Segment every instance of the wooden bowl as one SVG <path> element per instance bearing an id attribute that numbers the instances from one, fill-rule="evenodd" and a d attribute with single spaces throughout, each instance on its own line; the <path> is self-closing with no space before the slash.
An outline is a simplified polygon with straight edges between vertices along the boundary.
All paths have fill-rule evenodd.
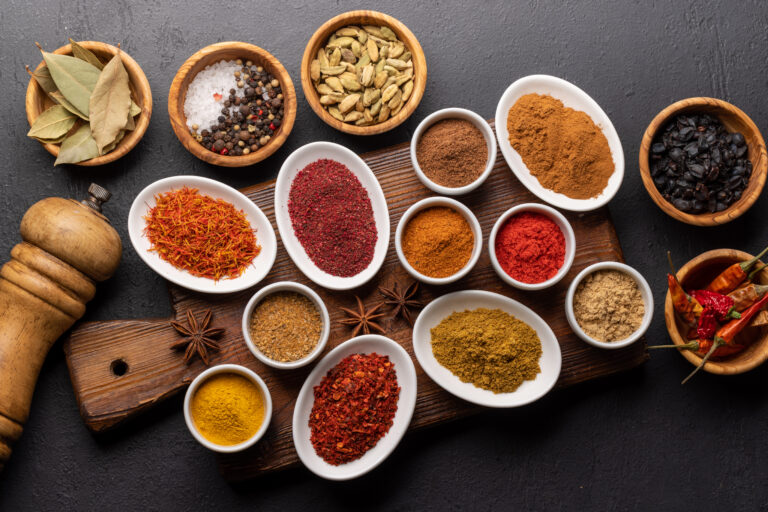
<path id="1" fill-rule="evenodd" d="M 653 200 L 663 211 L 673 218 L 692 225 L 709 226 L 724 224 L 737 218 L 749 209 L 759 197 L 765 183 L 768 170 L 768 157 L 764 140 L 756 125 L 742 110 L 731 104 L 718 99 L 703 97 L 695 97 L 678 101 L 661 111 L 652 121 L 644 133 L 639 153 L 639 165 L 643 184 Z M 729 132 L 740 132 L 745 138 L 748 148 L 748 157 L 754 167 L 749 182 L 740 199 L 721 212 L 697 214 L 684 213 L 665 200 L 656 187 L 651 176 L 649 162 L 650 148 L 658 131 L 662 130 L 673 117 L 688 113 L 706 113 L 716 116 L 724 125 Z"/>
<path id="2" fill-rule="evenodd" d="M 149 83 L 141 67 L 125 51 L 121 50 L 121 57 L 130 79 L 129 85 L 133 101 L 141 107 L 142 111 L 135 120 L 135 129 L 127 133 L 114 149 L 105 155 L 74 164 L 81 166 L 96 166 L 105 164 L 115 161 L 123 156 L 136 146 L 145 133 L 151 117 L 153 104 L 151 91 Z M 28 121 L 31 126 L 40 114 L 54 104 L 34 78 L 30 78 L 26 94 L 25 104 Z M 102 42 L 90 41 L 83 41 L 78 43 L 92 52 L 104 63 L 108 62 L 118 51 L 117 47 Z M 58 156 L 60 144 L 43 144 L 44 148 L 55 157 Z M 72 55 L 71 45 L 67 44 L 54 51 L 55 54 Z M 36 69 L 43 66 L 45 62 L 41 62 Z"/>
<path id="3" fill-rule="evenodd" d="M 194 156 L 210 164 L 227 167 L 242 167 L 254 164 L 270 156 L 285 142 L 293 127 L 296 115 L 297 101 L 293 83 L 286 69 L 271 53 L 257 46 L 247 43 L 230 41 L 216 43 L 201 49 L 191 56 L 178 70 L 171 85 L 168 102 L 168 110 L 172 127 L 178 139 Z M 279 80 L 282 89 L 284 110 L 283 122 L 266 145 L 247 155 L 235 156 L 221 155 L 205 148 L 189 133 L 184 112 L 184 105 L 188 87 L 196 75 L 206 67 L 219 61 L 237 59 L 250 60 L 259 65 Z"/>
<path id="4" fill-rule="evenodd" d="M 375 11 L 360 10 L 343 13 L 324 23 L 313 35 L 306 46 L 301 65 L 301 81 L 305 96 L 311 107 L 325 123 L 340 131 L 356 135 L 373 135 L 387 132 L 404 122 L 417 108 L 423 96 L 426 85 L 427 73 L 426 59 L 422 48 L 415 36 L 405 25 L 391 16 Z M 310 67 L 319 50 L 337 29 L 350 25 L 364 25 L 389 26 L 411 53 L 414 66 L 414 87 L 410 97 L 398 114 L 383 122 L 367 126 L 360 126 L 340 121 L 332 116 L 320 103 L 319 96 L 310 77 Z"/>
<path id="5" fill-rule="evenodd" d="M 703 253 L 690 261 L 679 270 L 677 275 L 685 290 L 705 288 L 714 277 L 731 264 L 752 259 L 753 256 L 741 251 L 729 249 L 718 249 Z M 768 359 L 768 328 L 748 328 L 738 336 L 748 346 L 743 352 L 721 360 L 709 360 L 702 369 L 708 372 L 723 375 L 743 373 L 760 365 Z M 679 345 L 687 342 L 686 335 L 688 328 L 675 314 L 670 293 L 667 292 L 665 304 L 665 319 L 668 332 L 674 344 Z M 700 364 L 701 358 L 690 350 L 680 350 L 681 354 L 696 367 Z M 764 270 L 756 276 L 755 281 L 764 284 L 768 284 L 768 270 Z"/>

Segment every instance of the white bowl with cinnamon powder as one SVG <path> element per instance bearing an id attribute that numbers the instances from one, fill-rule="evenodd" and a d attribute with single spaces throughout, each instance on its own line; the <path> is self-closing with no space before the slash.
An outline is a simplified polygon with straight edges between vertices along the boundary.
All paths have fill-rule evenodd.
<path id="1" fill-rule="evenodd" d="M 446 108 L 433 113 L 422 120 L 415 131 L 411 141 L 410 150 L 411 161 L 418 179 L 428 188 L 441 195 L 460 195 L 468 193 L 481 186 L 490 174 L 495 164 L 497 151 L 496 139 L 488 122 L 476 113 L 463 108 Z"/>
<path id="2" fill-rule="evenodd" d="M 649 327 L 653 316 L 654 302 L 651 288 L 643 276 L 630 266 L 617 262 L 602 262 L 591 265 L 580 272 L 572 282 L 567 293 L 565 306 L 568 323 L 576 335 L 589 344 L 602 349 L 618 349 L 628 346 L 640 339 Z"/>

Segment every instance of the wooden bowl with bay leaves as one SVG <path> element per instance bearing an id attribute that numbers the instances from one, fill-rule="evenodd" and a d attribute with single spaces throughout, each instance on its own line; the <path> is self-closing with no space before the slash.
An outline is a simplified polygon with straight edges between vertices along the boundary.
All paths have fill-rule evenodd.
<path id="1" fill-rule="evenodd" d="M 198 158 L 210 164 L 227 167 L 242 167 L 254 164 L 273 154 L 286 140 L 294 125 L 297 108 L 297 100 L 294 86 L 289 74 L 280 61 L 267 51 L 257 46 L 248 43 L 231 41 L 216 43 L 205 47 L 193 54 L 179 69 L 171 85 L 168 102 L 168 110 L 172 127 L 178 139 L 187 150 Z M 254 152 L 245 155 L 235 156 L 223 155 L 207 149 L 196 140 L 190 132 L 184 112 L 187 89 L 198 73 L 208 66 L 220 61 L 237 59 L 250 60 L 262 67 L 279 81 L 282 90 L 284 110 L 282 124 L 267 143 Z"/>
<path id="2" fill-rule="evenodd" d="M 141 112 L 135 119 L 135 128 L 126 135 L 116 146 L 113 150 L 103 155 L 80 162 L 72 165 L 89 166 L 98 166 L 113 162 L 125 155 L 135 147 L 145 134 L 151 118 L 153 103 L 150 86 L 146 76 L 140 66 L 131 56 L 121 49 L 120 52 L 123 63 L 129 77 L 129 84 L 132 100 L 141 108 Z M 25 105 L 28 122 L 31 126 L 40 114 L 55 104 L 48 96 L 34 78 L 30 77 L 26 93 Z M 92 41 L 82 41 L 78 43 L 96 55 L 104 65 L 119 51 L 117 47 L 102 42 Z M 43 144 L 44 148 L 55 157 L 59 155 L 60 144 Z M 72 55 L 72 45 L 68 44 L 57 49 L 53 53 L 61 55 Z M 39 70 L 45 63 L 41 62 L 35 70 Z M 76 130 L 80 123 L 76 123 L 72 130 Z"/>
<path id="3" fill-rule="evenodd" d="M 748 348 L 739 353 L 719 360 L 710 359 L 704 366 L 703 370 L 714 374 L 727 375 L 743 373 L 760 365 L 768 359 L 768 327 L 748 327 L 737 336 L 737 341 Z M 721 272 L 733 264 L 749 260 L 754 257 L 746 252 L 730 249 L 716 249 L 704 253 L 694 258 L 678 270 L 677 277 L 685 290 L 703 289 Z M 667 291 L 664 311 L 666 324 L 669 335 L 675 345 L 681 345 L 688 342 L 687 335 L 689 328 L 674 311 L 671 294 Z M 698 366 L 702 359 L 692 350 L 680 350 L 681 354 L 694 366 Z M 768 270 L 764 269 L 755 276 L 754 282 L 760 284 L 768 284 Z"/>
<path id="4" fill-rule="evenodd" d="M 424 94 L 427 77 L 426 57 L 422 48 L 416 37 L 403 23 L 389 15 L 374 11 L 360 10 L 343 13 L 329 20 L 317 29 L 306 46 L 301 65 L 301 79 L 302 87 L 309 105 L 324 122 L 337 130 L 354 135 L 373 135 L 386 132 L 398 126 L 411 116 L 418 106 Z M 364 126 L 360 126 L 334 118 L 320 102 L 320 96 L 311 78 L 311 66 L 319 51 L 336 31 L 350 25 L 358 26 L 363 25 L 388 26 L 411 53 L 413 64 L 413 91 L 398 113 L 383 122 Z"/>

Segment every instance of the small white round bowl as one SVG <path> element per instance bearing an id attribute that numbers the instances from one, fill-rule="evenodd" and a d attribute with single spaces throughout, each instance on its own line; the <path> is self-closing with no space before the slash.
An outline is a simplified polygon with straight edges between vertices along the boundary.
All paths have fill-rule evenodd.
<path id="1" fill-rule="evenodd" d="M 569 82 L 549 75 L 530 75 L 517 80 L 506 89 L 498 103 L 495 118 L 495 127 L 501 152 L 510 168 L 522 184 L 530 191 L 544 201 L 559 208 L 572 211 L 590 211 L 606 205 L 619 190 L 624 176 L 625 161 L 621 141 L 613 125 L 605 112 L 587 93 Z M 543 187 L 530 172 L 520 156 L 510 144 L 507 123 L 508 112 L 520 97 L 530 93 L 546 94 L 562 101 L 565 106 L 586 113 L 603 132 L 608 142 L 614 163 L 615 169 L 605 189 L 597 197 L 583 200 L 571 198 Z"/>
<path id="2" fill-rule="evenodd" d="M 418 179 L 428 188 L 441 195 L 460 195 L 468 193 L 482 185 L 492 171 L 496 161 L 497 146 L 495 136 L 489 124 L 480 116 L 474 112 L 461 108 L 446 108 L 433 113 L 420 122 L 412 137 L 410 148 L 411 161 Z M 476 180 L 469 184 L 461 187 L 449 187 L 438 184 L 428 178 L 419 165 L 417 157 L 417 146 L 424 132 L 434 124 L 445 119 L 461 119 L 473 123 L 481 132 L 485 138 L 488 158 L 484 171 Z"/>
<path id="3" fill-rule="evenodd" d="M 654 303 L 652 291 L 648 283 L 640 273 L 628 265 L 617 262 L 610 261 L 593 264 L 581 271 L 570 284 L 565 301 L 566 315 L 569 325 L 576 335 L 589 344 L 599 348 L 608 349 L 619 349 L 630 345 L 640 339 L 650 326 L 653 317 Z M 644 303 L 645 311 L 641 324 L 637 330 L 628 338 L 614 342 L 606 342 L 595 340 L 586 334 L 577 322 L 573 308 L 573 301 L 576 290 L 580 282 L 588 275 L 598 270 L 615 270 L 623 272 L 631 276 L 637 283 Z"/>
<path id="4" fill-rule="evenodd" d="M 574 260 L 576 249 L 576 243 L 573 228 L 565 217 L 558 211 L 548 206 L 534 203 L 527 203 L 513 207 L 500 216 L 494 225 L 489 237 L 488 248 L 492 265 L 498 276 L 508 284 L 519 289 L 528 290 L 539 290 L 547 288 L 559 282 L 569 271 Z M 548 217 L 557 224 L 565 238 L 565 252 L 563 264 L 555 276 L 546 281 L 538 283 L 524 283 L 513 278 L 505 272 L 498 261 L 495 250 L 495 243 L 498 232 L 507 219 L 515 215 L 526 211 L 539 213 Z"/>
<path id="5" fill-rule="evenodd" d="M 310 288 L 302 284 L 288 281 L 281 281 L 264 287 L 251 297 L 245 308 L 242 320 L 242 331 L 246 344 L 255 357 L 267 365 L 279 369 L 293 369 L 305 366 L 317 358 L 324 349 L 328 341 L 330 330 L 330 321 L 328 311 L 322 299 Z M 318 343 L 310 354 L 296 361 L 282 362 L 272 359 L 259 350 L 251 338 L 249 326 L 251 314 L 257 305 L 268 295 L 283 291 L 294 292 L 304 295 L 312 301 L 320 314 L 323 325 Z"/>
<path id="6" fill-rule="evenodd" d="M 321 141 L 307 144 L 294 151 L 284 162 L 277 177 L 275 187 L 275 216 L 278 229 L 287 252 L 298 268 L 312 281 L 325 288 L 335 290 L 349 290 L 363 285 L 375 275 L 383 264 L 388 248 L 390 232 L 389 212 L 385 197 L 377 178 L 365 162 L 355 153 L 343 146 L 334 143 Z M 366 190 L 371 202 L 378 235 L 372 260 L 368 267 L 356 275 L 349 277 L 334 276 L 318 268 L 309 257 L 294 232 L 288 208 L 288 203 L 291 185 L 295 177 L 303 168 L 320 159 L 331 159 L 343 164 L 355 175 Z"/>
<path id="7" fill-rule="evenodd" d="M 535 401 L 547 394 L 554 386 L 560 374 L 562 359 L 560 346 L 553 331 L 543 319 L 529 308 L 517 301 L 496 293 L 479 290 L 465 290 L 444 295 L 428 304 L 418 316 L 413 329 L 413 344 L 414 352 L 421 366 L 430 378 L 448 392 L 464 400 L 487 407 L 502 408 L 518 407 Z M 523 382 L 518 389 L 511 393 L 496 393 L 462 381 L 448 369 L 441 365 L 434 356 L 431 345 L 431 330 L 450 314 L 478 308 L 499 309 L 526 323 L 535 330 L 541 342 L 542 354 L 539 362 L 541 371 L 534 380 Z"/>
<path id="8" fill-rule="evenodd" d="M 295 404 L 292 425 L 294 446 L 301 461 L 310 471 L 323 478 L 339 481 L 354 479 L 370 471 L 382 463 L 397 446 L 408 428 L 415 408 L 417 389 L 417 379 L 414 365 L 408 353 L 395 341 L 380 335 L 363 335 L 351 339 L 338 346 L 321 359 L 306 379 L 299 393 Z M 401 388 L 393 423 L 389 430 L 377 443 L 360 458 L 342 465 L 330 465 L 317 454 L 310 440 L 311 432 L 308 422 L 314 402 L 314 387 L 318 385 L 329 370 L 350 354 L 369 354 L 374 352 L 383 356 L 389 356 L 396 372 L 398 384 Z"/>
<path id="9" fill-rule="evenodd" d="M 263 437 L 268 428 L 272 415 L 273 406 L 270 392 L 264 381 L 253 371 L 243 366 L 234 364 L 222 364 L 210 368 L 199 374 L 192 382 L 188 388 L 185 397 L 183 408 L 186 425 L 193 436 L 201 445 L 213 451 L 221 453 L 233 453 L 242 451 L 252 446 Z M 197 390 L 208 378 L 221 373 L 234 373 L 242 376 L 254 383 L 259 389 L 262 395 L 265 409 L 263 422 L 258 431 L 249 439 L 239 444 L 233 445 L 218 445 L 208 440 L 197 430 L 190 410 L 192 397 Z"/>
<path id="10" fill-rule="evenodd" d="M 397 225 L 395 237 L 396 253 L 401 264 L 410 275 L 421 282 L 432 285 L 443 285 L 457 281 L 469 273 L 478 261 L 482 250 L 482 230 L 476 217 L 467 207 L 455 199 L 444 197 L 429 197 L 415 203 L 405 211 Z M 462 269 L 451 276 L 440 278 L 430 277 L 422 274 L 412 267 L 405 257 L 402 247 L 402 238 L 404 230 L 408 223 L 418 212 L 431 207 L 449 207 L 461 213 L 467 221 L 472 230 L 474 238 L 474 247 L 470 259 Z"/>
<path id="11" fill-rule="evenodd" d="M 247 197 L 235 189 L 217 181 L 197 176 L 175 176 L 156 181 L 142 190 L 133 202 L 128 215 L 128 232 L 134 249 L 146 264 L 165 279 L 185 288 L 199 292 L 215 294 L 232 293 L 252 287 L 262 280 L 270 271 L 275 261 L 277 250 L 276 236 L 269 220 L 259 207 Z M 198 189 L 200 194 L 227 201 L 237 209 L 242 210 L 251 226 L 256 232 L 256 240 L 261 250 L 254 260 L 238 278 L 224 278 L 217 281 L 202 277 L 196 277 L 160 258 L 156 252 L 150 251 L 151 243 L 144 233 L 146 223 L 143 217 L 156 205 L 156 195 L 180 189 L 185 186 Z"/>

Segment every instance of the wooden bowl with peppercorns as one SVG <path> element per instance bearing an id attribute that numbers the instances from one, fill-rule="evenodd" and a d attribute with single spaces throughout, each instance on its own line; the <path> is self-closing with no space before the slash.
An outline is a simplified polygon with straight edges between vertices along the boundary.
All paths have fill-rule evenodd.
<path id="1" fill-rule="evenodd" d="M 226 167 L 242 167 L 254 164 L 273 154 L 285 141 L 293 128 L 297 107 L 296 93 L 290 76 L 282 64 L 269 52 L 257 46 L 241 42 L 220 42 L 203 48 L 191 56 L 179 69 L 171 85 L 169 93 L 168 107 L 171 124 L 178 139 L 194 156 L 208 163 Z M 254 121 L 267 122 L 270 107 L 276 99 L 280 105 L 273 105 L 283 110 L 281 123 L 263 144 L 256 138 L 256 150 L 251 145 L 245 146 L 249 139 L 244 139 L 244 148 L 248 149 L 247 154 L 229 154 L 230 148 L 222 148 L 224 153 L 206 148 L 203 143 L 213 141 L 213 135 L 207 126 L 199 126 L 198 138 L 188 126 L 185 114 L 185 104 L 189 87 L 197 75 L 207 67 L 222 61 L 241 60 L 244 66 L 250 60 L 253 68 L 261 68 L 279 82 L 281 98 L 277 95 L 257 100 L 265 102 L 266 109 L 254 110 L 248 117 L 255 116 Z M 242 88 L 233 77 L 233 87 L 240 96 L 243 90 L 250 85 L 245 77 Z M 207 130 L 210 140 L 203 140 L 202 130 Z M 244 105 L 255 105 L 255 100 Z M 238 143 L 233 137 L 229 142 Z"/>
<path id="2" fill-rule="evenodd" d="M 415 111 L 423 96 L 426 84 L 427 74 L 426 59 L 422 48 L 415 36 L 403 23 L 388 15 L 374 11 L 361 10 L 343 13 L 324 23 L 313 35 L 306 46 L 301 65 L 301 77 L 302 87 L 310 106 L 325 123 L 340 131 L 356 135 L 372 135 L 386 132 L 400 125 Z M 321 103 L 321 96 L 316 87 L 316 82 L 313 78 L 313 63 L 318 57 L 318 52 L 328 44 L 331 37 L 337 37 L 337 31 L 350 27 L 357 27 L 361 29 L 365 26 L 378 27 L 386 27 L 392 31 L 397 40 L 393 42 L 399 47 L 402 43 L 412 62 L 411 73 L 412 88 L 407 97 L 392 115 L 379 122 L 377 117 L 375 121 L 363 126 L 341 120 L 330 113 L 326 106 L 334 106 Z M 376 87 L 359 77 L 364 85 L 358 91 L 364 96 L 363 89 L 372 89 Z M 353 92 L 345 87 L 344 91 Z M 367 33 L 364 38 L 368 39 Z"/>

